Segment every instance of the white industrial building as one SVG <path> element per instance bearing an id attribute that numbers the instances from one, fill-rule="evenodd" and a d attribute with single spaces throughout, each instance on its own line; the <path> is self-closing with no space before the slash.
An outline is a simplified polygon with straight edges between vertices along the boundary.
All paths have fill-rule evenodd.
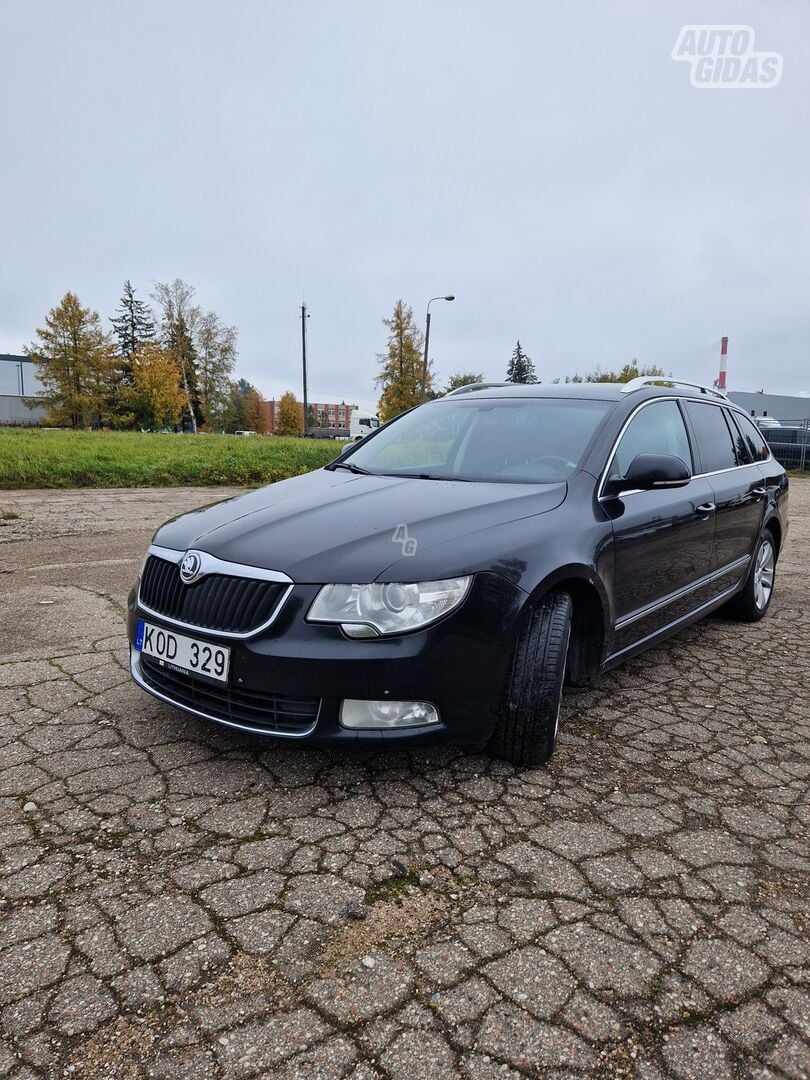
<path id="1" fill-rule="evenodd" d="M 36 375 L 36 366 L 26 355 L 0 354 L 0 425 L 26 426 L 39 424 L 46 416 L 46 408 L 38 406 L 32 407 L 26 404 L 26 399 L 41 395 L 45 390 Z"/>

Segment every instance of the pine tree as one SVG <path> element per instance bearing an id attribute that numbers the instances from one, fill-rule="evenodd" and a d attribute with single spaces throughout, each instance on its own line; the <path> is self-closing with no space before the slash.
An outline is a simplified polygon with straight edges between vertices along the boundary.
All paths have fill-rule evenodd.
<path id="1" fill-rule="evenodd" d="M 122 359 L 121 380 L 125 385 L 131 384 L 133 358 L 140 345 L 154 340 L 157 330 L 152 311 L 145 301 L 136 298 L 134 289 L 128 278 L 124 283 L 122 296 L 117 309 L 118 314 L 110 319 L 118 344 L 118 352 Z"/>
<path id="2" fill-rule="evenodd" d="M 507 383 L 533 384 L 538 382 L 533 362 L 524 351 L 518 339 L 509 364 L 506 377 Z"/>
<path id="3" fill-rule="evenodd" d="M 45 326 L 36 330 L 39 340 L 28 347 L 27 354 L 37 365 L 39 378 L 45 389 L 44 399 L 51 422 L 76 428 L 110 424 L 113 412 L 112 401 L 115 388 L 115 367 L 114 346 L 110 335 L 104 332 L 98 313 L 82 306 L 77 296 L 69 291 L 57 306 L 45 318 Z"/>
<path id="4" fill-rule="evenodd" d="M 398 299 L 390 319 L 383 319 L 383 323 L 389 330 L 387 353 L 377 355 L 382 370 L 375 380 L 376 386 L 383 388 L 377 409 L 382 422 L 386 421 L 420 403 L 423 356 L 422 351 L 423 335 L 414 322 L 413 309 Z M 429 365 L 427 374 L 426 389 L 428 394 L 432 393 L 432 372 Z"/>

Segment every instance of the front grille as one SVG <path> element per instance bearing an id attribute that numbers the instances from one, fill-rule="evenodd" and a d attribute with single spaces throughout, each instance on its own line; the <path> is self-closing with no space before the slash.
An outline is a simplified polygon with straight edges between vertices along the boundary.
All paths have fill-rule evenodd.
<path id="1" fill-rule="evenodd" d="M 143 605 L 164 617 L 203 629 L 232 633 L 247 633 L 264 625 L 270 620 L 288 588 L 284 583 L 218 574 L 207 575 L 194 584 L 186 585 L 181 580 L 178 564 L 151 554 L 147 560 L 141 577 L 140 600 Z"/>
<path id="2" fill-rule="evenodd" d="M 147 685 L 169 698 L 179 706 L 199 711 L 213 718 L 227 721 L 264 732 L 285 735 L 300 735 L 308 733 L 315 725 L 320 705 L 320 698 L 297 698 L 218 685 L 164 668 L 154 659 L 140 653 L 140 669 L 143 680 Z"/>

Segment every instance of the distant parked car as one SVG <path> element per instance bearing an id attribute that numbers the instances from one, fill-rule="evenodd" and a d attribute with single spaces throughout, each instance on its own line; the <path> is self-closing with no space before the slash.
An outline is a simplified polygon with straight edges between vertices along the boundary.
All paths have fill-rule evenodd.
<path id="1" fill-rule="evenodd" d="M 240 436 L 244 437 L 253 436 L 257 433 L 252 430 L 236 430 L 234 433 L 235 436 Z"/>
<path id="2" fill-rule="evenodd" d="M 469 386 L 412 410 L 370 434 L 323 468 L 174 519 L 158 530 L 128 605 L 131 675 L 150 694 L 197 716 L 243 731 L 312 743 L 380 747 L 445 739 L 489 750 L 518 765 L 537 765 L 549 759 L 556 745 L 564 680 L 580 686 L 719 607 L 750 623 L 766 615 L 773 593 L 775 568 L 787 527 L 788 479 L 749 417 L 712 388 L 641 378 L 626 384 Z"/>

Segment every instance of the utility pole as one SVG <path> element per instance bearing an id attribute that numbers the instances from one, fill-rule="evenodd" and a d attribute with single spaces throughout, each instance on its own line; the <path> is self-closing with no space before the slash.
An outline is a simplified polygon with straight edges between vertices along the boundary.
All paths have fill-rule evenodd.
<path id="1" fill-rule="evenodd" d="M 308 411 L 307 370 L 306 335 L 306 320 L 309 316 L 306 308 L 306 304 L 302 303 L 301 308 L 302 340 L 303 389 L 303 407 L 304 429 L 304 437 L 307 433 Z"/>

